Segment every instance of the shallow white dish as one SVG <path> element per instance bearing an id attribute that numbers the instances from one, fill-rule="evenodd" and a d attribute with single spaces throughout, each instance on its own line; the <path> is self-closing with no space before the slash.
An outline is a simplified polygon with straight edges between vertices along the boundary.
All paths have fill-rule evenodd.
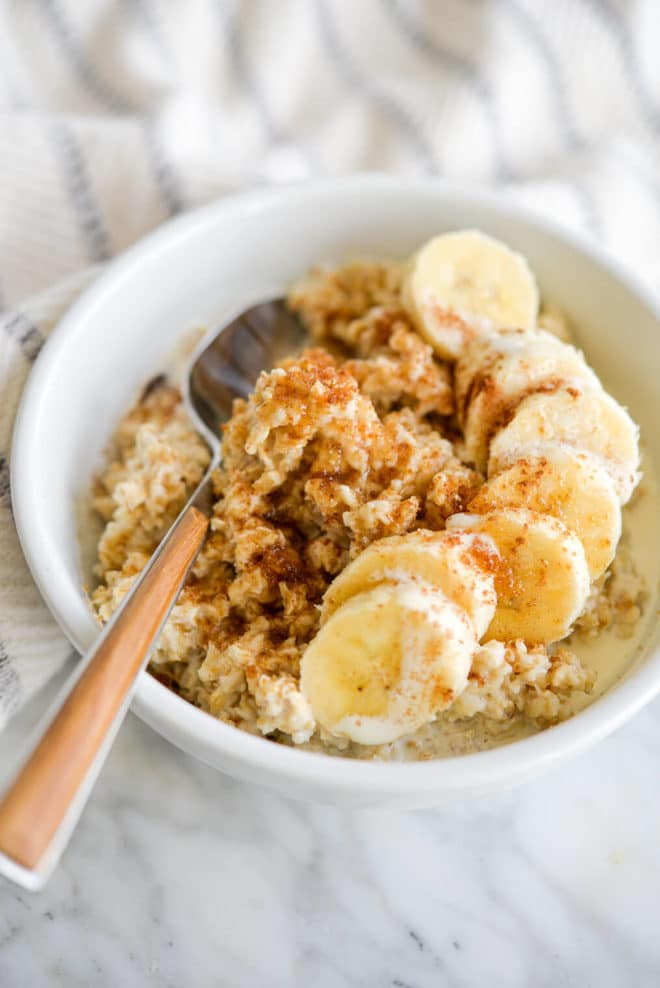
<path id="1" fill-rule="evenodd" d="M 68 637 L 82 651 L 89 646 L 98 630 L 84 594 L 76 526 L 76 505 L 119 418 L 185 331 L 198 325 L 218 326 L 231 314 L 257 300 L 277 295 L 313 264 L 363 255 L 402 257 L 431 235 L 446 229 L 478 227 L 502 239 L 526 255 L 538 277 L 543 294 L 565 310 L 579 331 L 579 344 L 612 393 L 632 410 L 654 462 L 660 464 L 660 434 L 657 428 L 657 383 L 660 379 L 660 311 L 647 292 L 594 247 L 495 197 L 451 190 L 438 182 L 362 176 L 249 193 L 219 202 L 166 225 L 121 256 L 67 313 L 48 341 L 30 377 L 16 423 L 12 453 L 12 494 L 17 526 L 25 554 L 42 595 Z M 179 698 L 146 673 L 140 678 L 133 700 L 133 710 L 170 741 L 210 764 L 237 777 L 265 784 L 288 795 L 353 804 L 422 806 L 486 792 L 524 781 L 565 757 L 581 751 L 619 726 L 660 691 L 660 628 L 651 627 L 643 659 L 609 692 L 568 722 L 497 750 L 422 763 L 366 763 L 297 751 L 249 735 L 217 721 Z"/>

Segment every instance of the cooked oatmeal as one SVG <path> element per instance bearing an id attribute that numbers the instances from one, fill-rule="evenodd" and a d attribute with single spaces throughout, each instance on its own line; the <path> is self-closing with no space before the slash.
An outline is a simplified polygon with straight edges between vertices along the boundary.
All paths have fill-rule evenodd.
<path id="1" fill-rule="evenodd" d="M 214 508 L 209 535 L 152 656 L 151 673 L 191 703 L 241 729 L 285 743 L 359 757 L 398 758 L 396 745 L 363 746 L 330 733 L 318 724 L 300 685 L 301 658 L 319 629 L 321 601 L 332 580 L 372 542 L 421 529 L 441 532 L 448 517 L 465 511 L 485 479 L 461 459 L 461 438 L 455 414 L 452 364 L 438 358 L 415 327 L 401 301 L 402 264 L 356 263 L 334 270 L 317 270 L 290 290 L 289 303 L 309 328 L 311 348 L 260 375 L 250 399 L 238 399 L 222 434 L 222 463 L 213 473 Z M 162 376 L 151 383 L 114 434 L 105 467 L 94 483 L 93 505 L 105 524 L 99 543 L 92 602 L 102 622 L 110 617 L 204 473 L 210 453 L 187 419 L 178 387 Z M 570 715 L 573 694 L 590 692 L 595 680 L 566 642 L 551 645 L 490 641 L 475 650 L 465 687 L 442 714 L 419 732 L 425 740 L 415 755 L 415 735 L 404 740 L 415 757 L 429 757 L 428 735 L 455 730 L 456 722 L 544 727 Z M 596 581 L 575 633 L 594 635 L 615 624 L 627 628 L 638 619 L 644 591 L 625 545 L 610 568 Z M 564 339 L 569 333 L 561 313 L 548 309 L 538 321 Z"/>

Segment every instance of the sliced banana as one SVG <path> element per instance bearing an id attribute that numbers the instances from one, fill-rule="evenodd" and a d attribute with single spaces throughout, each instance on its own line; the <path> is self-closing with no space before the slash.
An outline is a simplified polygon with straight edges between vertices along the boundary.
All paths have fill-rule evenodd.
<path id="1" fill-rule="evenodd" d="M 523 640 L 529 643 L 550 643 L 564 638 L 584 608 L 590 589 L 589 571 L 583 547 L 578 537 L 556 518 L 532 510 L 503 508 L 484 515 L 456 515 L 447 520 L 450 530 L 463 529 L 490 536 L 499 549 L 499 564 L 495 579 L 498 602 L 496 612 L 486 635 L 486 640 Z"/>
<path id="2" fill-rule="evenodd" d="M 419 728 L 452 702 L 465 688 L 473 654 L 477 646 L 475 631 L 465 612 L 442 593 L 427 584 L 412 581 L 408 583 L 385 584 L 350 598 L 325 623 L 305 651 L 301 664 L 301 687 L 318 723 L 335 736 L 347 738 L 364 745 L 385 744 Z"/>
<path id="3" fill-rule="evenodd" d="M 563 343 L 551 334 L 540 330 L 529 334 L 512 337 L 505 333 L 468 346 L 467 350 L 479 350 L 485 355 L 480 368 L 472 378 L 468 400 L 463 412 L 464 443 L 466 456 L 481 472 L 486 468 L 490 438 L 509 417 L 525 395 L 540 391 L 545 393 L 563 386 L 575 386 L 583 390 L 601 390 L 600 380 L 586 363 L 581 353 L 568 344 Z M 474 358 L 468 353 L 467 362 L 472 363 Z"/>
<path id="4" fill-rule="evenodd" d="M 638 427 L 623 407 L 604 391 L 591 391 L 583 392 L 573 388 L 564 388 L 549 394 L 534 394 L 522 400 L 509 424 L 496 434 L 489 447 L 488 476 L 496 475 L 519 458 L 526 457 L 551 444 L 559 443 L 593 454 L 599 458 L 612 477 L 621 504 L 626 504 L 640 479 L 639 464 Z"/>
<path id="5" fill-rule="evenodd" d="M 530 328 L 535 325 L 539 304 L 539 293 L 533 274 L 526 260 L 503 243 L 479 231 L 467 230 L 440 235 L 430 239 L 412 258 L 405 278 L 402 293 L 403 302 L 419 331 L 443 359 L 456 360 L 469 340 L 504 326 Z"/>
<path id="6" fill-rule="evenodd" d="M 323 603 L 321 619 L 323 623 L 348 599 L 379 584 L 414 579 L 426 581 L 432 586 L 444 592 L 447 597 L 467 613 L 479 638 L 484 634 L 492 619 L 496 604 L 493 574 L 496 566 L 496 549 L 491 541 L 483 537 L 461 532 L 439 532 L 419 530 L 403 536 L 392 536 L 371 544 L 336 577 L 326 592 Z"/>
<path id="7" fill-rule="evenodd" d="M 600 461 L 592 455 L 566 447 L 550 446 L 537 455 L 519 459 L 510 467 L 489 480 L 479 491 L 468 507 L 469 513 L 484 514 L 506 507 L 523 507 L 558 518 L 572 532 L 578 536 L 584 549 L 591 579 L 595 580 L 605 571 L 613 559 L 621 533 L 621 509 L 613 480 Z"/>
<path id="8" fill-rule="evenodd" d="M 473 339 L 467 343 L 457 361 L 454 371 L 454 386 L 457 412 L 461 426 L 464 422 L 467 407 L 477 375 L 484 375 L 500 357 L 515 356 L 537 338 L 537 330 L 504 328 L 487 335 Z"/>

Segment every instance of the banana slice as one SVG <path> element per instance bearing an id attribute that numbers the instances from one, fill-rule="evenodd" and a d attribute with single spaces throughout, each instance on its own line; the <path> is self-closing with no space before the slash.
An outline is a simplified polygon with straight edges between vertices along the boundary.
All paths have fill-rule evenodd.
<path id="1" fill-rule="evenodd" d="M 457 412 L 461 426 L 463 425 L 468 404 L 472 394 L 475 378 L 488 372 L 492 366 L 500 357 L 515 356 L 537 338 L 538 330 L 503 328 L 485 336 L 475 338 L 467 343 L 457 361 L 454 371 L 454 386 Z"/>
<path id="2" fill-rule="evenodd" d="M 307 648 L 301 661 L 301 687 L 318 723 L 335 736 L 348 738 L 365 746 L 387 743 L 419 728 L 452 702 L 465 687 L 477 640 L 474 628 L 463 610 L 441 592 L 421 582 L 382 585 L 349 599 L 327 621 Z"/>
<path id="3" fill-rule="evenodd" d="M 560 446 L 548 446 L 542 454 L 523 458 L 487 482 L 468 506 L 469 513 L 484 514 L 506 507 L 523 507 L 558 518 L 571 531 L 578 536 L 584 549 L 591 579 L 595 580 L 605 571 L 613 559 L 621 533 L 621 509 L 612 478 L 598 460 L 590 454 Z"/>
<path id="4" fill-rule="evenodd" d="M 522 398 L 528 394 L 541 391 L 546 393 L 563 386 L 574 386 L 582 390 L 601 390 L 600 380 L 575 348 L 560 341 L 549 333 L 540 330 L 533 333 L 512 337 L 505 334 L 469 345 L 466 349 L 481 351 L 484 355 L 481 367 L 472 378 L 468 400 L 463 406 L 464 447 L 467 458 L 481 471 L 486 469 L 490 439 L 500 426 L 509 419 Z M 474 363 L 473 356 L 468 353 L 466 363 Z M 512 342 L 516 346 L 512 353 Z"/>
<path id="5" fill-rule="evenodd" d="M 326 592 L 323 603 L 321 619 L 322 624 L 348 599 L 379 584 L 413 579 L 425 581 L 443 592 L 448 598 L 465 611 L 472 622 L 479 639 L 484 634 L 492 619 L 496 604 L 493 574 L 496 566 L 496 549 L 492 542 L 486 538 L 461 532 L 438 532 L 419 530 L 403 536 L 388 537 L 371 544 L 336 577 Z"/>
<path id="6" fill-rule="evenodd" d="M 501 242 L 478 231 L 468 230 L 436 236 L 422 246 L 410 262 L 402 290 L 403 303 L 420 332 L 443 358 L 455 360 L 469 340 L 504 326 L 533 327 L 538 313 L 539 295 L 535 279 L 525 259 Z"/>
<path id="7" fill-rule="evenodd" d="M 498 599 L 496 612 L 486 635 L 486 640 L 523 640 L 529 643 L 550 643 L 564 638 L 584 608 L 590 589 L 589 571 L 582 543 L 560 520 L 531 510 L 505 508 L 483 515 L 456 515 L 447 520 L 450 530 L 463 529 L 490 536 L 499 549 L 500 560 L 494 583 Z"/>
<path id="8" fill-rule="evenodd" d="M 626 504 L 640 479 L 639 464 L 638 428 L 625 409 L 609 395 L 601 391 L 582 392 L 572 388 L 564 388 L 550 394 L 531 395 L 522 401 L 509 424 L 496 434 L 491 443 L 488 465 L 488 476 L 496 475 L 519 458 L 531 455 L 550 444 L 560 443 L 593 454 L 599 458 L 612 477 L 621 504 Z"/>

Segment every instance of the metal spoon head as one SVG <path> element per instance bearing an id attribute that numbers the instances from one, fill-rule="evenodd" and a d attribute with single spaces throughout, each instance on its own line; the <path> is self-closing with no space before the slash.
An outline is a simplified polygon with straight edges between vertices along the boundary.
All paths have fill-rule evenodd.
<path id="1" fill-rule="evenodd" d="M 253 390 L 257 377 L 262 370 L 272 368 L 276 362 L 300 350 L 307 338 L 307 333 L 298 317 L 288 309 L 284 299 L 275 299 L 255 305 L 241 313 L 219 331 L 200 353 L 193 357 L 186 384 L 188 405 L 217 443 L 220 433 L 220 425 L 230 417 L 234 399 L 238 397 L 246 398 Z"/>

